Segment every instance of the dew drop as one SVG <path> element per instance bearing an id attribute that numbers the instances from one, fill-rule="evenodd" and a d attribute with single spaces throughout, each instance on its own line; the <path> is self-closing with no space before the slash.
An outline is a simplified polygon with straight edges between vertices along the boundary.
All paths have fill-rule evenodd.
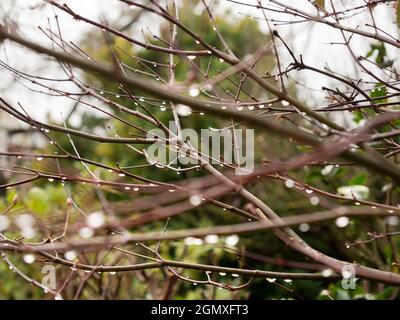
<path id="1" fill-rule="evenodd" d="M 302 223 L 299 225 L 299 229 L 301 232 L 305 232 L 309 231 L 310 227 L 311 226 L 307 223 Z"/>
<path id="2" fill-rule="evenodd" d="M 328 269 L 323 270 L 322 272 L 322 276 L 324 277 L 328 277 L 332 275 L 333 274 L 333 270 L 328 268 Z"/>
<path id="3" fill-rule="evenodd" d="M 289 102 L 285 100 L 282 100 L 281 102 L 283 106 L 289 106 Z"/>
<path id="4" fill-rule="evenodd" d="M 0 215 L 0 232 L 4 231 L 5 230 L 9 227 L 10 223 L 10 222 L 9 218 L 5 215 Z"/>
<path id="5" fill-rule="evenodd" d="M 294 181 L 290 179 L 289 179 L 285 181 L 285 186 L 288 188 L 292 188 L 294 185 Z"/>
<path id="6" fill-rule="evenodd" d="M 310 203 L 313 205 L 318 205 L 320 200 L 319 199 L 317 196 L 314 196 L 310 198 Z"/>
<path id="7" fill-rule="evenodd" d="M 94 234 L 94 230 L 88 227 L 84 227 L 79 230 L 79 234 L 82 238 L 87 239 L 91 238 Z"/>
<path id="8" fill-rule="evenodd" d="M 64 253 L 64 255 L 65 259 L 71 261 L 75 260 L 77 257 L 77 255 L 75 251 L 71 250 Z"/>
<path id="9" fill-rule="evenodd" d="M 95 229 L 99 228 L 104 225 L 105 221 L 105 217 L 103 213 L 101 212 L 93 212 L 86 217 L 86 222 L 87 226 L 91 228 L 91 229 Z"/>
<path id="10" fill-rule="evenodd" d="M 193 87 L 189 89 L 189 95 L 192 97 L 196 97 L 200 94 L 200 90 L 198 89 L 199 88 Z"/>
<path id="11" fill-rule="evenodd" d="M 225 244 L 228 246 L 235 246 L 239 241 L 239 236 L 235 234 L 234 234 L 232 235 L 231 235 L 225 238 Z"/>

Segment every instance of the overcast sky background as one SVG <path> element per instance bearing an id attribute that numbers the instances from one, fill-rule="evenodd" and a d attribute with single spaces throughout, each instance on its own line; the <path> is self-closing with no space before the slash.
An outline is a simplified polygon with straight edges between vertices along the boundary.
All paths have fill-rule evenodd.
<path id="1" fill-rule="evenodd" d="M 295 24 L 286 26 L 279 26 L 278 30 L 289 42 L 297 53 L 303 53 L 307 63 L 320 67 L 328 65 L 344 75 L 355 76 L 354 63 L 345 47 L 338 45 L 332 46 L 327 43 L 343 41 L 339 31 L 320 24 Z M 1 0 L 0 5 L 0 21 L 6 16 L 10 17 L 20 25 L 20 32 L 29 39 L 48 45 L 47 39 L 38 30 L 38 26 L 46 28 L 49 17 L 54 25 L 54 10 L 50 5 L 44 5 L 42 0 Z M 0 68 L 0 94 L 14 104 L 19 100 L 34 117 L 43 118 L 47 111 L 51 111 L 55 118 L 60 117 L 60 112 L 67 114 L 72 105 L 63 98 L 54 98 L 33 92 L 16 83 L 11 77 L 9 72 Z M 60 70 L 47 59 L 7 42 L 5 50 L 0 44 L 0 59 L 9 63 L 14 67 L 31 73 L 52 76 L 59 75 Z M 127 5 L 121 4 L 115 0 L 64 0 L 59 3 L 66 3 L 72 8 L 84 16 L 98 20 L 103 16 L 109 21 L 115 21 L 120 15 L 121 10 L 132 10 Z M 85 33 L 94 28 L 87 24 L 75 21 L 68 15 L 56 9 L 65 39 L 79 43 Z M 378 27 L 398 38 L 398 31 L 395 21 L 395 12 L 392 4 L 378 7 L 374 11 Z M 237 17 L 248 15 L 261 18 L 262 14 L 259 10 L 231 3 L 225 0 L 221 0 L 219 6 L 221 11 L 229 7 Z M 314 73 L 302 73 L 303 80 L 308 87 L 319 90 L 321 86 L 332 84 L 327 79 Z M 135 38 L 139 36 L 141 27 L 150 28 L 152 32 L 157 33 L 158 27 L 157 19 L 154 15 L 140 20 L 138 26 L 129 30 Z M 353 47 L 359 55 L 365 55 L 371 42 L 366 41 L 356 35 L 352 41 Z M 317 12 L 306 0 L 288 0 L 282 1 L 314 13 Z M 312 96 L 299 94 L 302 99 L 307 99 L 310 105 L 316 105 L 323 99 L 323 94 L 314 90 Z M 369 18 L 364 15 L 356 15 L 350 21 L 346 21 L 347 25 L 355 26 Z M 349 4 L 353 7 L 359 4 L 364 4 L 362 0 L 358 1 L 334 0 L 335 3 Z M 387 45 L 389 57 L 398 61 L 398 52 Z M 285 50 L 281 50 L 283 63 L 287 63 L 289 57 Z M 266 30 L 265 22 L 259 20 L 262 28 Z M 249 3 L 257 4 L 256 0 L 249 0 Z M 399 61 L 394 64 L 399 67 Z M 362 24 L 361 28 L 366 29 Z"/>

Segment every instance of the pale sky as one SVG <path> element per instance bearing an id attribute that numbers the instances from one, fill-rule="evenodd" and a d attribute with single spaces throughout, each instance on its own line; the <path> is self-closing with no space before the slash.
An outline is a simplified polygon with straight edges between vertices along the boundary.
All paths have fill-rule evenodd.
<path id="1" fill-rule="evenodd" d="M 304 54 L 305 62 L 318 67 L 328 65 L 338 72 L 344 75 L 355 75 L 353 62 L 346 48 L 339 45 L 332 46 L 327 43 L 343 41 L 339 32 L 321 24 L 296 24 L 285 26 L 278 26 L 280 33 L 292 45 L 295 52 Z M 1 0 L 0 5 L 0 19 L 7 13 L 19 24 L 22 33 L 32 40 L 38 41 L 43 44 L 48 44 L 47 39 L 38 31 L 38 26 L 47 27 L 47 21 L 49 17 L 54 28 L 54 10 L 48 5 L 36 7 L 44 2 L 40 0 L 16 0 L 16 5 L 12 6 L 13 0 Z M 52 98 L 29 90 L 18 84 L 10 85 L 13 81 L 9 73 L 0 68 L 0 76 L 2 80 L 0 84 L 0 94 L 15 104 L 19 100 L 35 117 L 43 118 L 45 114 L 49 110 L 59 118 L 60 112 L 67 113 L 73 102 L 66 103 L 64 98 Z M 8 62 L 14 67 L 28 72 L 51 76 L 58 76 L 60 70 L 46 59 L 12 44 L 7 43 L 5 52 L 0 44 L 0 59 Z M 64 0 L 59 3 L 66 3 L 82 15 L 94 19 L 99 19 L 103 16 L 112 21 L 119 17 L 121 10 L 130 10 L 128 6 L 119 3 L 115 0 Z M 84 23 L 75 21 L 68 15 L 57 10 L 61 27 L 65 38 L 78 43 L 84 33 L 94 28 Z M 377 23 L 381 29 L 397 37 L 398 30 L 395 21 L 393 8 L 388 5 L 379 8 L 374 11 Z M 222 10 L 229 7 L 238 17 L 244 14 L 262 18 L 262 13 L 258 10 L 231 3 L 225 0 L 220 0 L 220 6 Z M 307 86 L 319 90 L 322 86 L 331 84 L 330 80 L 314 73 L 303 73 L 299 74 Z M 351 45 L 358 55 L 365 55 L 371 43 L 355 35 Z M 315 13 L 315 9 L 305 0 L 288 0 L 281 1 Z M 322 93 L 311 91 L 313 95 L 302 95 L 300 89 L 300 98 L 307 99 L 310 105 L 318 104 L 323 97 Z M 134 37 L 138 36 L 141 27 L 149 27 L 153 32 L 157 32 L 157 23 L 154 19 L 150 22 L 147 18 L 138 25 Z M 365 22 L 365 15 L 357 15 L 345 24 L 356 26 L 361 21 Z M 393 59 L 398 58 L 398 52 L 387 45 L 389 56 Z M 335 3 L 345 3 L 353 5 L 364 4 L 362 0 L 356 1 L 335 1 Z M 287 63 L 289 56 L 285 50 L 281 49 L 283 62 Z M 261 27 L 266 30 L 265 22 L 259 19 Z M 256 4 L 254 0 L 248 2 Z M 282 19 L 282 16 L 273 18 Z M 365 29 L 364 25 L 359 27 Z M 396 62 L 398 67 L 400 62 Z"/>

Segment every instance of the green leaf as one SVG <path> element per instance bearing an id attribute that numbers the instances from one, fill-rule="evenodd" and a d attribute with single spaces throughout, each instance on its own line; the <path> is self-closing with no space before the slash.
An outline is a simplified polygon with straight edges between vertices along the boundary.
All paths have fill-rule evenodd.
<path id="1" fill-rule="evenodd" d="M 393 287 L 388 287 L 386 288 L 380 293 L 376 295 L 375 299 L 378 300 L 385 300 L 389 299 L 389 298 L 391 295 L 394 289 Z"/>
<path id="2" fill-rule="evenodd" d="M 320 170 L 312 170 L 307 174 L 306 179 L 306 183 L 309 184 L 310 184 L 316 180 L 322 177 Z"/>
<path id="3" fill-rule="evenodd" d="M 351 300 L 351 296 L 350 296 L 349 292 L 345 291 L 347 290 L 337 289 L 336 295 L 336 299 L 339 300 Z"/>
<path id="4" fill-rule="evenodd" d="M 17 195 L 17 190 L 14 188 L 10 188 L 12 189 L 7 190 L 7 194 L 6 199 L 7 199 L 7 203 L 11 203 L 16 195 Z"/>
<path id="5" fill-rule="evenodd" d="M 312 148 L 308 146 L 304 145 L 299 145 L 295 147 L 301 152 L 309 152 Z"/>
<path id="6" fill-rule="evenodd" d="M 386 60 L 386 49 L 383 42 L 378 44 L 371 44 L 370 47 L 371 48 L 366 55 L 366 58 L 372 57 L 375 53 L 376 52 L 375 62 L 379 65 L 382 65 Z"/>
<path id="7" fill-rule="evenodd" d="M 360 173 L 354 177 L 349 181 L 348 185 L 365 185 L 367 181 L 367 175 L 364 173 Z"/>
<path id="8" fill-rule="evenodd" d="M 362 112 L 358 110 L 357 110 L 353 112 L 353 121 L 357 123 L 357 124 L 361 122 L 361 121 L 365 119 L 365 118 Z M 375 111 L 371 108 L 363 108 L 363 111 L 365 115 L 374 115 L 375 113 Z"/>
<path id="9" fill-rule="evenodd" d="M 358 124 L 359 123 L 364 119 L 363 115 L 362 114 L 359 110 L 357 110 L 353 112 L 353 121 Z"/>

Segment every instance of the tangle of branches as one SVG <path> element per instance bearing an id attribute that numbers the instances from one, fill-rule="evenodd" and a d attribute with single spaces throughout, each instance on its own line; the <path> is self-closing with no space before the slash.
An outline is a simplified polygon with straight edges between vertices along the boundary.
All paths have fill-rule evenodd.
<path id="1" fill-rule="evenodd" d="M 3 79 L 11 79 L 9 87 L 0 90 L 1 142 L 1 175 L 0 250 L 2 261 L 22 280 L 42 289 L 49 298 L 77 299 L 91 297 L 110 299 L 131 297 L 170 299 L 195 286 L 203 299 L 215 299 L 222 288 L 229 298 L 246 298 L 254 286 L 271 286 L 294 298 L 304 298 L 304 290 L 296 286 L 297 282 L 312 282 L 329 291 L 343 279 L 343 269 L 351 265 L 360 286 L 370 293 L 380 293 L 386 287 L 393 287 L 391 298 L 397 298 L 400 285 L 398 227 L 400 212 L 398 201 L 400 130 L 398 57 L 400 48 L 397 24 L 400 9 L 397 1 L 284 1 L 272 0 L 236 1 L 114 0 L 107 3 L 108 10 L 120 12 L 118 20 L 106 14 L 95 19 L 79 11 L 79 6 L 57 0 L 41 0 L 25 11 L 53 13 L 34 30 L 28 30 L 3 7 L 0 35 L 2 51 L 0 68 Z M 236 133 L 254 128 L 253 169 L 242 169 L 243 162 L 227 159 L 224 153 L 211 155 L 186 135 L 187 129 L 199 134 L 202 128 L 229 135 L 217 149 L 238 151 L 243 138 Z M 71 41 L 61 19 L 66 19 L 88 31 L 80 42 Z M 51 265 L 58 271 L 55 288 L 39 279 L 43 265 Z M 227 30 L 238 21 L 223 20 L 226 8 L 255 29 Z M 170 155 L 165 163 L 149 151 L 154 146 Z M 130 292 L 129 285 L 137 280 L 145 287 L 143 292 Z M 24 59 L 16 63 L 12 53 L 22 49 Z M 22 94 L 40 99 L 22 99 L 12 86 L 17 86 Z M 46 117 L 39 110 L 45 107 L 52 112 Z M 233 159 L 242 159 L 243 154 L 234 154 Z M 28 61 L 39 61 L 40 69 Z"/>

